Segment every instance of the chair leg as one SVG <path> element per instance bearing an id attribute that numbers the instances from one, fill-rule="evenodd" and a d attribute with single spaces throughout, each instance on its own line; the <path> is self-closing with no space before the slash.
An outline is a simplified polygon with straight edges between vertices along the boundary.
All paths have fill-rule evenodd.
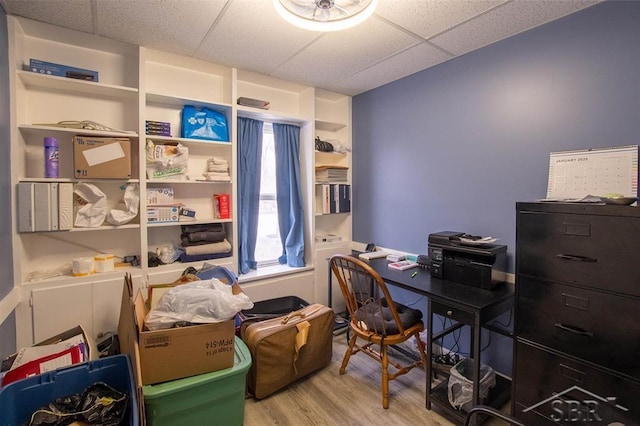
<path id="1" fill-rule="evenodd" d="M 417 340 L 417 345 L 421 359 L 423 366 L 424 371 L 426 371 L 427 365 L 426 350 L 424 344 L 420 338 L 420 334 L 416 334 L 415 336 L 416 342 Z"/>
<path id="2" fill-rule="evenodd" d="M 349 341 L 349 344 L 344 356 L 343 361 L 339 370 L 339 375 L 344 375 L 351 356 L 353 353 L 353 349 L 354 349 L 357 337 L 354 333 L 353 335 Z"/>
<path id="3" fill-rule="evenodd" d="M 388 356 L 387 345 L 383 344 L 381 348 L 382 374 L 382 404 L 384 409 L 387 409 L 389 406 L 389 378 L 388 367 L 389 361 Z"/>

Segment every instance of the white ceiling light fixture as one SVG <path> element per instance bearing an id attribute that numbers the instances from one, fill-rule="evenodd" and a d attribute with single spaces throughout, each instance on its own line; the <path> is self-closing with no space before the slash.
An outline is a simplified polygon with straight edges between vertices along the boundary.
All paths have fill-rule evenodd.
<path id="1" fill-rule="evenodd" d="M 363 22 L 372 15 L 377 5 L 378 0 L 274 0 L 274 5 L 279 14 L 287 21 L 294 25 L 304 29 L 316 31 L 337 31 L 353 27 Z"/>

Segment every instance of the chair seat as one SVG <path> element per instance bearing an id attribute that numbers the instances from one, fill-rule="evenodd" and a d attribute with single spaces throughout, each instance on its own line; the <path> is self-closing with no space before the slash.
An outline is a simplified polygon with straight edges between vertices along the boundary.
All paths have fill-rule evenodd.
<path id="1" fill-rule="evenodd" d="M 394 319 L 391 309 L 386 299 L 382 299 L 380 304 L 374 303 L 368 303 L 363 305 L 356 311 L 355 318 L 359 321 L 363 321 L 369 330 L 374 330 L 379 334 L 385 336 L 400 334 L 400 328 Z M 408 329 L 420 322 L 422 318 L 422 311 L 409 308 L 401 304 L 392 301 L 398 313 L 401 325 L 404 330 Z"/>

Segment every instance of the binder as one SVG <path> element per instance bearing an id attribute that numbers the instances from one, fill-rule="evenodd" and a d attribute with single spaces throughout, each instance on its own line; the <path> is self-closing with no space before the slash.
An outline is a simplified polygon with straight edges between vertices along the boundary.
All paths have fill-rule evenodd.
<path id="1" fill-rule="evenodd" d="M 49 183 L 38 183 L 34 183 L 34 198 L 33 200 L 35 225 L 34 229 L 36 232 L 41 231 L 51 231 L 51 200 L 50 187 Z"/>
<path id="2" fill-rule="evenodd" d="M 51 225 L 50 230 L 55 231 L 59 230 L 59 185 L 57 182 L 49 183 L 50 193 L 50 221 Z"/>
<path id="3" fill-rule="evenodd" d="M 329 205 L 329 213 L 336 213 L 338 212 L 337 208 L 337 204 L 339 199 L 339 196 L 338 185 L 334 184 L 330 184 L 329 187 L 329 198 L 330 196 Z"/>
<path id="4" fill-rule="evenodd" d="M 22 182 L 18 184 L 18 232 L 33 232 L 35 229 L 34 206 L 34 184 L 30 182 Z"/>
<path id="5" fill-rule="evenodd" d="M 70 230 L 73 226 L 73 183 L 58 183 L 58 230 Z"/>

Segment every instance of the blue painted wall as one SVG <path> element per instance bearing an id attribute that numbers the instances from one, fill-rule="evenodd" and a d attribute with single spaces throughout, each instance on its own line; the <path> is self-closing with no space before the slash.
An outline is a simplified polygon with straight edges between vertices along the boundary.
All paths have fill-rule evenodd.
<path id="1" fill-rule="evenodd" d="M 425 254 L 428 233 L 447 230 L 497 237 L 508 246 L 510 272 L 514 270 L 515 220 L 515 202 L 544 198 L 546 194 L 549 153 L 555 151 L 638 144 L 640 139 L 640 2 L 616 2 L 603 3 L 355 97 L 353 101 L 353 239 L 362 242 L 373 241 L 381 246 Z"/>
<path id="2" fill-rule="evenodd" d="M 545 198 L 550 152 L 556 151 L 640 144 L 640 2 L 611 1 L 603 3 L 363 94 L 353 98 L 353 240 L 419 253 L 426 253 L 428 233 L 447 230 L 497 237 L 508 246 L 510 272 L 514 272 L 515 228 L 515 202 Z M 482 360 L 490 359 L 497 370 L 510 375 L 511 363 L 511 339 L 490 333 L 493 344 L 483 354 Z M 411 295 L 397 295 L 400 302 L 424 304 Z M 505 315 L 500 321 L 507 325 L 510 319 Z M 450 339 L 444 345 L 451 348 L 455 343 Z"/>

